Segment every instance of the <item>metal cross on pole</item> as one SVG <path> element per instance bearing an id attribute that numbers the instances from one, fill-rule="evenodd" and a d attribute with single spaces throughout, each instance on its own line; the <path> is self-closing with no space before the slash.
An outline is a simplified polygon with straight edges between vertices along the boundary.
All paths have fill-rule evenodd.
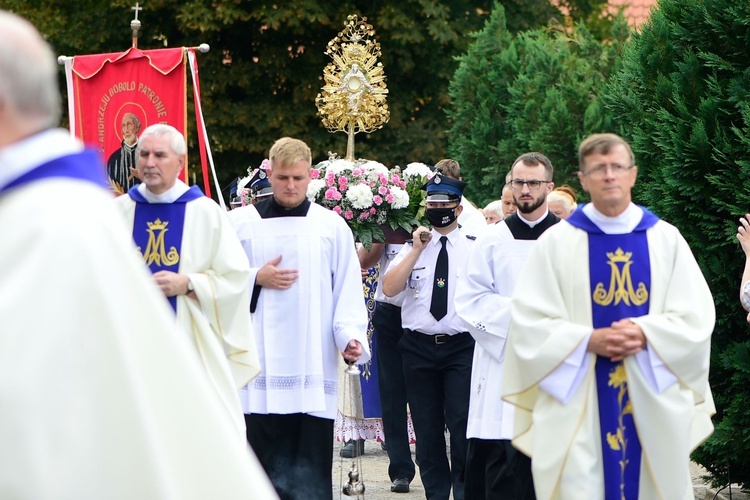
<path id="1" fill-rule="evenodd" d="M 139 11 L 144 10 L 139 6 L 139 2 L 136 2 L 136 5 L 130 9 L 135 11 L 135 18 L 131 21 L 130 26 L 132 30 L 132 47 L 137 49 L 138 32 L 141 26 L 141 22 L 138 19 L 138 15 Z"/>

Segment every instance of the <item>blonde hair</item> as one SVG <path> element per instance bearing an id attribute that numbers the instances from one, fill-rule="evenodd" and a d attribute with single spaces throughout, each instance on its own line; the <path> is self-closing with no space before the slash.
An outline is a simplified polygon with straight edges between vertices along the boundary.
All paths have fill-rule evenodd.
<path id="1" fill-rule="evenodd" d="M 455 179 L 460 180 L 460 164 L 456 160 L 450 159 L 441 159 L 435 166 L 435 170 L 448 177 Z"/>
<path id="2" fill-rule="evenodd" d="M 310 148 L 303 141 L 289 137 L 284 137 L 277 140 L 270 149 L 269 158 L 271 165 L 271 169 L 275 166 L 288 166 L 301 161 L 305 161 L 310 167 L 312 159 Z"/>
<path id="3" fill-rule="evenodd" d="M 572 211 L 577 207 L 577 196 L 573 188 L 567 185 L 563 185 L 553 190 L 547 197 L 547 202 L 561 201 L 567 210 Z"/>

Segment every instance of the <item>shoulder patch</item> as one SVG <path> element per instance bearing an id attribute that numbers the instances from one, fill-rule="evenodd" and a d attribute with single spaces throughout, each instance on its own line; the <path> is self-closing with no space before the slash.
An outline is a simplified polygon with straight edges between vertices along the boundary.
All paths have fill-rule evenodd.
<path id="1" fill-rule="evenodd" d="M 471 240 L 473 240 L 471 241 L 476 240 L 476 236 L 470 235 L 465 235 L 467 239 Z"/>

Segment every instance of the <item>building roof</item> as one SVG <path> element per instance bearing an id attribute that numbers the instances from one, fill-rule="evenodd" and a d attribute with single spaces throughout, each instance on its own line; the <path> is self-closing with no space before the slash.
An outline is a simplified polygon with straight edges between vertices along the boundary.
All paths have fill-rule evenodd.
<path id="1" fill-rule="evenodd" d="M 637 28 L 646 21 L 650 14 L 651 9 L 656 6 L 657 0 L 609 0 L 609 11 L 616 14 L 618 8 L 625 6 L 625 16 L 633 26 Z"/>

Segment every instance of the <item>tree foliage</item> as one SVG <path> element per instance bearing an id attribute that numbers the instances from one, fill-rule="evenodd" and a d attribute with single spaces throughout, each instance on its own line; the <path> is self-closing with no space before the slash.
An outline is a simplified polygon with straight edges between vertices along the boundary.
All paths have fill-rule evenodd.
<path id="1" fill-rule="evenodd" d="M 624 19 L 620 18 L 611 26 L 610 40 L 605 43 L 594 38 L 582 24 L 577 24 L 571 32 L 561 29 L 560 25 L 513 34 L 506 28 L 505 11 L 502 6 L 496 5 L 491 17 L 466 53 L 459 58 L 460 64 L 448 89 L 453 102 L 447 112 L 453 123 L 449 136 L 449 154 L 461 162 L 463 179 L 468 182 L 467 196 L 481 204 L 499 198 L 506 174 L 515 158 L 528 151 L 540 151 L 550 158 L 556 170 L 555 179 L 557 183 L 577 184 L 576 147 L 582 137 L 590 133 L 610 129 L 609 120 L 597 96 L 612 72 L 628 32 Z"/>
<path id="2" fill-rule="evenodd" d="M 381 131 L 357 137 L 357 155 L 392 165 L 414 161 L 433 162 L 445 156 L 447 126 L 443 110 L 449 100 L 447 86 L 457 64 L 453 57 L 463 52 L 469 43 L 467 34 L 480 28 L 490 12 L 491 0 L 387 0 L 380 2 L 349 0 L 338 2 L 302 0 L 296 2 L 223 0 L 148 0 L 142 3 L 140 49 L 209 43 L 212 51 L 198 57 L 201 74 L 203 109 L 219 175 L 224 180 L 243 173 L 248 164 L 258 165 L 275 139 L 288 134 L 309 142 L 317 160 L 327 157 L 327 151 L 345 152 L 346 136 L 329 134 L 318 119 L 314 100 L 322 85 L 323 68 L 329 61 L 324 54 L 326 45 L 344 26 L 348 14 L 365 15 L 374 26 L 381 45 L 389 92 L 390 122 Z M 5 0 L 2 8 L 19 13 L 37 25 L 59 54 L 71 55 L 121 51 L 129 48 L 133 0 L 59 0 L 52 2 Z M 558 12 L 545 0 L 505 0 L 517 14 L 508 21 L 513 30 L 541 25 Z"/>
<path id="3" fill-rule="evenodd" d="M 750 346 L 745 314 L 739 307 L 737 292 L 744 259 L 734 237 L 740 216 L 750 210 L 750 194 L 742 188 L 750 178 L 750 61 L 746 56 L 750 41 L 750 3 L 730 0 L 661 0 L 659 8 L 625 50 L 622 68 L 615 76 L 603 99 L 617 121 L 621 134 L 632 143 L 639 167 L 639 179 L 636 190 L 640 201 L 680 229 L 690 245 L 711 287 L 717 311 L 717 320 L 712 341 L 711 383 L 717 407 L 716 432 L 693 456 L 721 482 L 732 481 L 750 485 Z"/>
<path id="4" fill-rule="evenodd" d="M 298 137 L 311 144 L 316 159 L 324 159 L 329 151 L 345 153 L 346 134 L 329 135 L 316 115 L 314 100 L 321 87 L 323 67 L 329 62 L 324 53 L 326 45 L 343 27 L 348 14 L 364 15 L 375 28 L 383 50 L 383 61 L 389 89 L 390 122 L 380 131 L 357 137 L 357 156 L 371 158 L 390 165 L 419 161 L 431 163 L 445 156 L 447 140 L 444 109 L 449 101 L 447 86 L 458 64 L 454 57 L 464 52 L 471 40 L 467 35 L 481 28 L 490 11 L 492 0 L 386 0 L 379 2 L 360 0 L 341 1 L 301 0 L 296 2 L 224 0 L 145 0 L 139 16 L 143 24 L 138 48 L 147 49 L 209 43 L 212 51 L 198 56 L 201 77 L 203 109 L 220 180 L 225 181 L 244 172 L 248 164 L 258 165 L 276 138 L 286 135 Z M 71 55 L 123 51 L 130 46 L 129 22 L 133 15 L 133 0 L 58 0 L 49 3 L 30 0 L 4 0 L 2 8 L 19 13 L 37 25 L 59 54 Z M 560 12 L 546 0 L 501 0 L 508 10 L 507 27 L 513 32 L 544 25 L 551 19 L 561 19 Z M 576 5 L 600 0 L 571 0 Z M 197 155 L 191 153 L 191 165 L 197 161 Z"/>

